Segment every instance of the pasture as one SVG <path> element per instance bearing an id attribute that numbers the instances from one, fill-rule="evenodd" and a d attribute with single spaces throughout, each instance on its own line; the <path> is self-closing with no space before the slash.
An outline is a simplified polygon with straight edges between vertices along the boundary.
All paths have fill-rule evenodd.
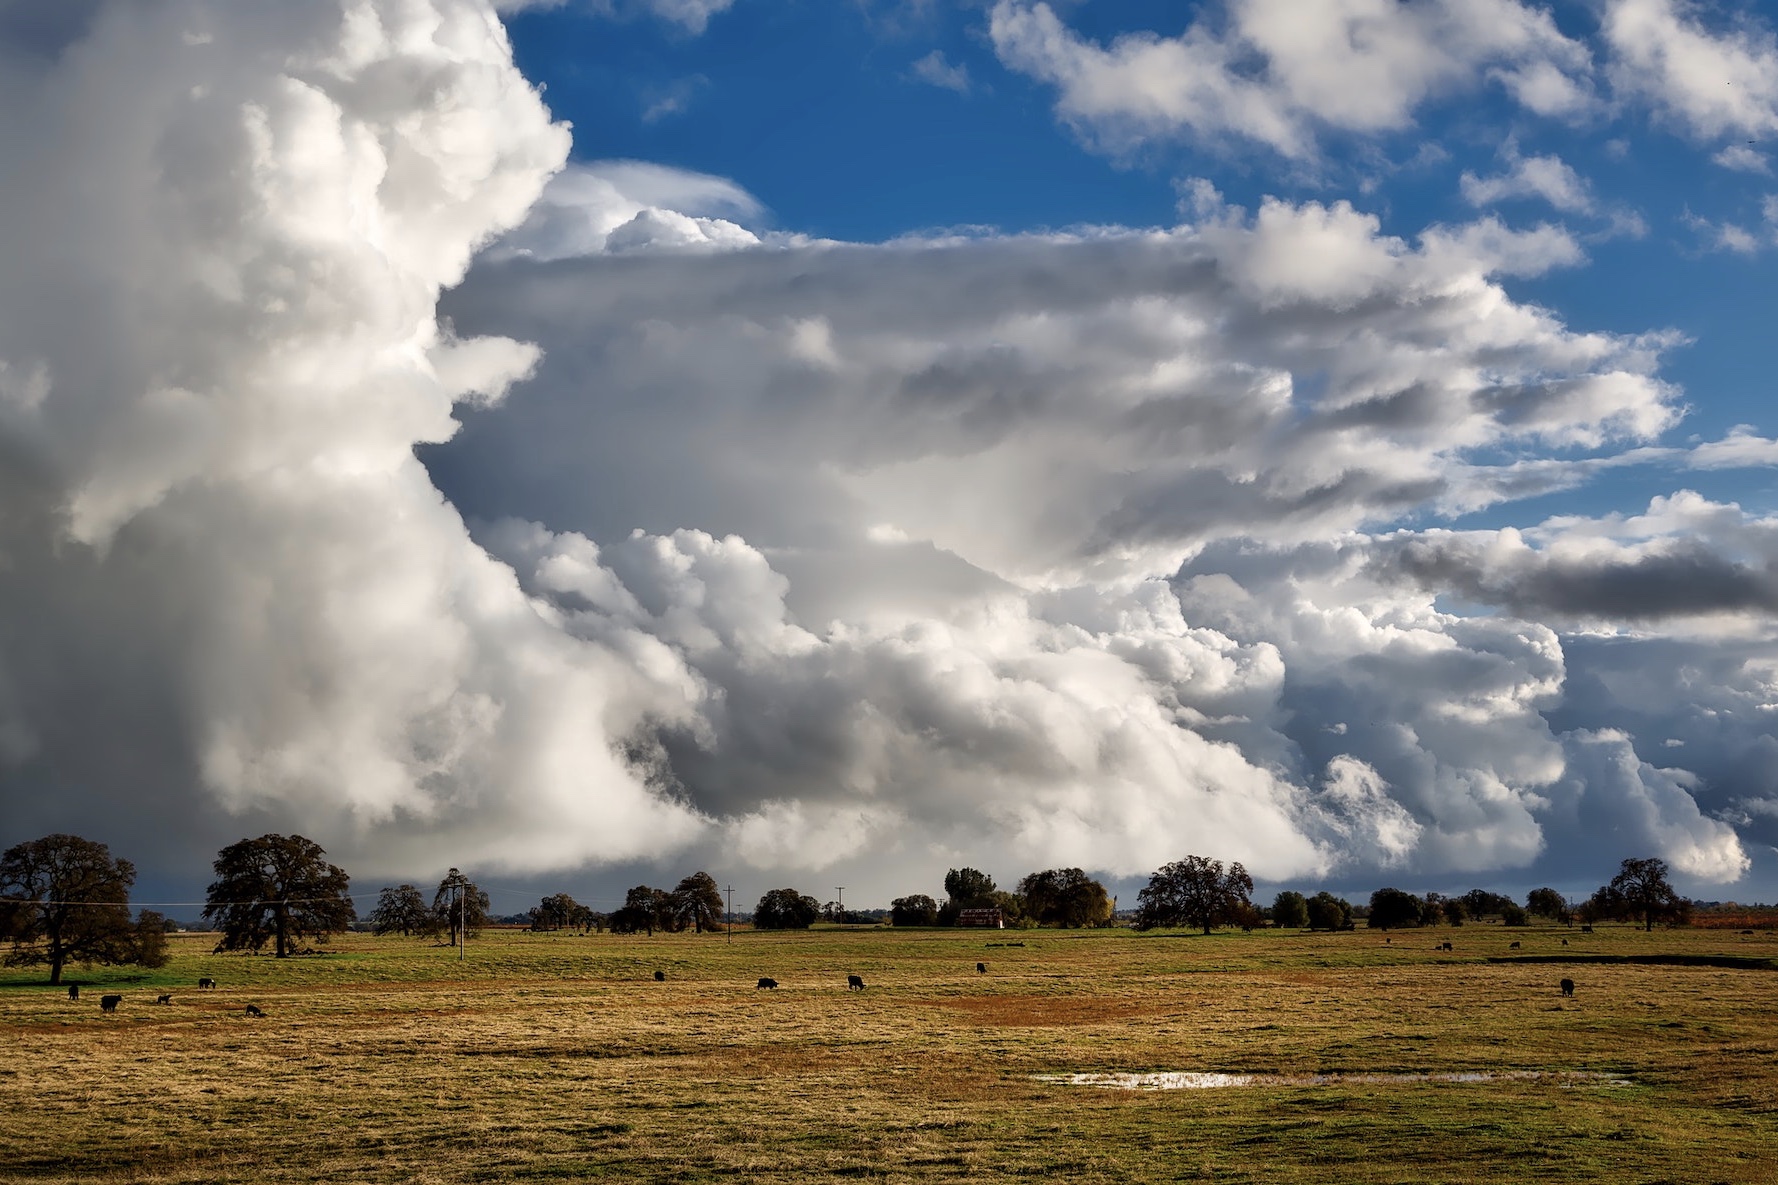
<path id="1" fill-rule="evenodd" d="M 0 978 L 0 1182 L 207 1182 L 856 1181 L 1770 1181 L 1778 1176 L 1778 987 L 1777 938 L 1763 932 L 1506 929 L 1475 924 L 1453 929 L 1325 934 L 817 929 L 809 932 L 587 937 L 493 932 L 458 952 L 418 940 L 348 935 L 307 959 L 211 955 L 205 935 L 176 936 L 172 964 L 156 972 L 72 968 L 82 999 L 45 985 L 41 969 L 7 969 Z M 1252 1084 L 1160 1091 L 1072 1085 L 1057 1075 L 1124 1073 L 1264 1074 Z M 1743 966 L 1530 962 L 1541 957 L 1734 956 Z M 100 1012 L 100 991 L 124 995 L 115 1014 Z"/>

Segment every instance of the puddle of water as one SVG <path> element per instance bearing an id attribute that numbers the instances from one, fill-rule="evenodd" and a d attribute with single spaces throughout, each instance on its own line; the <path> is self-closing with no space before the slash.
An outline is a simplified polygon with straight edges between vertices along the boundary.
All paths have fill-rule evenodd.
<path id="1" fill-rule="evenodd" d="M 1254 1087 L 1440 1083 L 1543 1082 L 1559 1087 L 1600 1086 L 1630 1086 L 1630 1079 L 1603 1072 L 1571 1071 L 1499 1071 L 1483 1072 L 1365 1073 L 1292 1075 L 1197 1072 L 1105 1073 L 1044 1074 L 1032 1076 L 1038 1081 L 1055 1084 L 1133 1090 L 1188 1090 Z"/>

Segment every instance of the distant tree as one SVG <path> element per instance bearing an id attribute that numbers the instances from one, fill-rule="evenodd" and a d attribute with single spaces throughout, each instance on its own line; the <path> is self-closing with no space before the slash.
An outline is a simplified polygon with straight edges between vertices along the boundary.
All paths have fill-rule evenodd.
<path id="1" fill-rule="evenodd" d="M 1624 904 L 1607 885 L 1601 887 L 1575 908 L 1576 918 L 1587 925 L 1608 919 L 1621 919 L 1627 912 Z"/>
<path id="2" fill-rule="evenodd" d="M 51 984 L 59 984 L 67 962 L 114 964 L 138 962 L 141 950 L 128 905 L 128 893 L 136 874 L 130 861 L 112 857 L 106 845 L 68 834 L 55 834 L 14 846 L 0 856 L 0 935 L 14 943 L 4 962 L 14 966 L 48 964 Z"/>
<path id="3" fill-rule="evenodd" d="M 1307 927 L 1309 923 L 1306 898 L 1299 892 L 1285 890 L 1278 893 L 1271 908 L 1271 918 L 1273 926 L 1279 928 L 1301 929 Z"/>
<path id="4" fill-rule="evenodd" d="M 1026 916 L 1024 910 L 1024 901 L 1017 893 L 996 889 L 982 900 L 982 907 L 1000 909 L 1004 925 L 1023 927 L 1036 924 Z M 941 909 L 941 923 L 944 921 Z"/>
<path id="5" fill-rule="evenodd" d="M 489 924 L 490 896 L 465 875 L 453 866 L 441 880 L 436 890 L 432 910 L 437 933 L 444 937 L 447 945 L 457 945 L 459 941 L 478 937 L 481 929 Z"/>
<path id="6" fill-rule="evenodd" d="M 144 909 L 139 912 L 134 928 L 134 956 L 130 961 L 146 968 L 161 968 L 170 961 L 167 939 L 169 919 L 157 911 Z"/>
<path id="7" fill-rule="evenodd" d="M 891 924 L 895 926 L 931 926 L 936 924 L 938 919 L 938 906 L 932 897 L 922 894 L 916 894 L 895 899 L 891 903 Z"/>
<path id="8" fill-rule="evenodd" d="M 1225 868 L 1219 860 L 1192 855 L 1168 864 L 1152 874 L 1148 885 L 1140 893 L 1136 926 L 1141 929 L 1173 925 L 1200 927 L 1206 935 L 1217 925 L 1234 922 L 1239 905 L 1251 906 L 1252 880 L 1241 863 L 1235 862 Z"/>
<path id="9" fill-rule="evenodd" d="M 598 925 L 598 916 L 591 908 L 579 903 L 569 894 L 559 893 L 541 899 L 540 905 L 529 910 L 525 917 L 533 931 L 552 931 L 562 929 L 572 929 L 584 934 Z"/>
<path id="10" fill-rule="evenodd" d="M 940 906 L 939 925 L 954 925 L 960 912 L 967 908 L 990 908 L 995 906 L 994 895 L 999 891 L 992 877 L 976 869 L 967 867 L 948 871 L 944 881 L 946 899 Z"/>
<path id="11" fill-rule="evenodd" d="M 379 936 L 397 932 L 404 936 L 430 936 L 438 932 L 438 920 L 428 908 L 419 889 L 413 884 L 405 883 L 399 886 L 382 888 L 377 904 L 368 917 L 372 933 Z"/>
<path id="12" fill-rule="evenodd" d="M 1264 911 L 1249 901 L 1235 903 L 1227 917 L 1228 924 L 1238 927 L 1245 932 L 1264 927 L 1267 922 Z"/>
<path id="13" fill-rule="evenodd" d="M 1442 905 L 1445 922 L 1452 926 L 1462 926 L 1465 920 L 1466 912 L 1462 899 L 1450 898 L 1443 901 Z"/>
<path id="14" fill-rule="evenodd" d="M 1510 927 L 1522 927 L 1528 925 L 1528 914 L 1514 902 L 1508 901 L 1503 906 L 1500 914 L 1503 925 Z"/>
<path id="15" fill-rule="evenodd" d="M 1311 930 L 1344 930 L 1353 928 L 1353 908 L 1349 902 L 1324 890 L 1307 900 L 1308 925 Z"/>
<path id="16" fill-rule="evenodd" d="M 1022 903 L 1022 915 L 1039 924 L 1047 924 L 1070 928 L 1097 926 L 1109 920 L 1112 910 L 1110 896 L 1103 885 L 1089 877 L 1080 868 L 1063 868 L 1032 873 L 1020 881 L 1017 894 Z"/>
<path id="17" fill-rule="evenodd" d="M 1533 890 L 1528 894 L 1525 907 L 1527 913 L 1565 923 L 1571 920 L 1573 913 L 1572 907 L 1562 895 L 1552 888 L 1545 887 Z"/>
<path id="18" fill-rule="evenodd" d="M 723 923 L 724 907 L 720 888 L 708 873 L 699 871 L 682 879 L 673 891 L 669 906 L 680 930 L 689 924 L 697 934 L 720 929 Z"/>
<path id="19" fill-rule="evenodd" d="M 1444 906 L 1446 898 L 1436 892 L 1428 892 L 1419 902 L 1419 924 L 1423 926 L 1435 926 L 1446 922 Z"/>
<path id="20" fill-rule="evenodd" d="M 1623 860 L 1619 871 L 1603 889 L 1616 908 L 1614 916 L 1625 916 L 1632 920 L 1641 919 L 1646 930 L 1651 931 L 1657 919 L 1675 924 L 1689 919 L 1689 903 L 1678 894 L 1668 879 L 1668 865 L 1658 858 L 1630 859 Z"/>
<path id="21" fill-rule="evenodd" d="M 217 880 L 209 886 L 204 917 L 213 921 L 221 936 L 215 951 L 258 950 L 271 940 L 278 958 L 301 952 L 300 942 L 307 937 L 323 943 L 334 933 L 348 929 L 356 916 L 346 872 L 324 860 L 325 850 L 303 836 L 267 834 L 257 839 L 245 839 L 222 849 L 213 865 Z"/>
<path id="22" fill-rule="evenodd" d="M 1366 921 L 1367 927 L 1384 930 L 1420 924 L 1422 901 L 1411 893 L 1392 887 L 1375 890 L 1370 899 L 1369 913 Z"/>
<path id="23" fill-rule="evenodd" d="M 799 893 L 792 888 L 772 889 L 762 896 L 755 908 L 753 923 L 756 929 L 806 929 L 820 916 L 820 904 L 815 898 Z"/>
<path id="24" fill-rule="evenodd" d="M 670 897 L 665 891 L 642 885 L 628 891 L 624 905 L 610 916 L 609 925 L 613 933 L 634 933 L 645 930 L 651 937 L 657 929 L 672 931 Z"/>
<path id="25" fill-rule="evenodd" d="M 1516 906 L 1512 899 L 1483 889 L 1472 889 L 1461 897 L 1468 917 L 1476 919 L 1500 915 L 1507 906 Z"/>

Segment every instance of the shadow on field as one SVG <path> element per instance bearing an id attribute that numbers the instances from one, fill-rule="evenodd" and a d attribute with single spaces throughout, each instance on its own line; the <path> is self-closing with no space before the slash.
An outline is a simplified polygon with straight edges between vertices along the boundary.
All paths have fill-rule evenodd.
<path id="1" fill-rule="evenodd" d="M 1551 955 L 1490 956 L 1486 961 L 1493 963 L 1668 965 L 1690 967 L 1708 967 L 1768 971 L 1778 970 L 1778 959 L 1727 955 L 1699 954 L 1563 954 Z"/>

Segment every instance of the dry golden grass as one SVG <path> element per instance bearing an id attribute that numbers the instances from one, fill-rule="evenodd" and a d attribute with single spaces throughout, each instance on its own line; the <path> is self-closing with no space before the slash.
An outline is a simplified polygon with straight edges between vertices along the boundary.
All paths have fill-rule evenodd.
<path id="1" fill-rule="evenodd" d="M 1778 959 L 1778 938 L 1707 931 L 1512 931 L 1473 925 L 1452 931 L 1327 935 L 835 931 L 590 938 L 498 934 L 471 945 L 468 958 L 412 940 L 346 937 L 322 956 L 288 961 L 209 954 L 201 935 L 177 939 L 173 965 L 152 974 L 85 972 L 79 1003 L 19 971 L 0 979 L 0 1025 L 8 1052 L 0 1068 L 0 1182 L 474 1182 L 584 1179 L 973 1181 L 1014 1178 L 1096 1181 L 1775 1181 L 1778 1172 L 1778 973 L 1746 967 L 1527 963 L 1521 958 L 1667 954 Z M 1560 1085 L 1551 1080 L 1361 1083 L 1159 1092 L 1070 1087 L 1036 1078 L 1055 1073 L 1169 1070 L 1282 1074 L 1593 1070 L 1628 1077 L 1630 1086 Z M 99 1013 L 100 988 L 126 995 L 117 1015 Z M 867 991 L 845 991 L 847 973 L 863 975 Z M 1564 974 L 1580 985 L 1571 999 L 1555 987 Z M 755 990 L 758 975 L 777 977 L 778 991 Z M 219 979 L 218 991 L 196 991 L 200 974 Z"/>

